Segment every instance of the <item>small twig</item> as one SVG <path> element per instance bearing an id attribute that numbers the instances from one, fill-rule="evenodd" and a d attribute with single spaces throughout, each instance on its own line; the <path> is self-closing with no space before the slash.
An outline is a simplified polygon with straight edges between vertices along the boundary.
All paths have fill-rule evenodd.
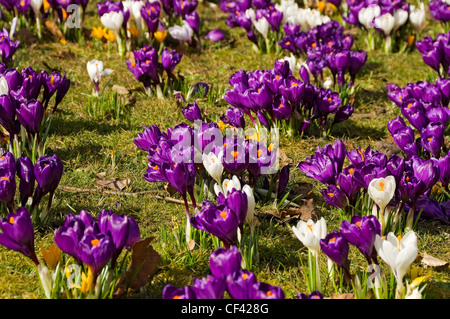
<path id="1" fill-rule="evenodd" d="M 102 189 L 91 189 L 81 188 L 59 185 L 58 188 L 62 191 L 70 193 L 87 193 L 98 194 L 98 193 L 110 195 L 129 196 L 136 197 L 142 195 L 150 195 L 155 198 L 164 200 L 170 202 L 184 205 L 184 201 L 180 200 L 170 197 L 166 196 L 156 195 L 154 194 L 159 192 L 158 190 L 154 190 L 135 192 L 134 193 L 130 192 L 114 191 L 110 191 Z"/>

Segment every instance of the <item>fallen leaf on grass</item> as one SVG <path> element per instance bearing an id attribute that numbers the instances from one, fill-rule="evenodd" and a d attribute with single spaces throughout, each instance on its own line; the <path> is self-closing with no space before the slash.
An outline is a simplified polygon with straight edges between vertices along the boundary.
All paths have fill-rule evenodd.
<path id="1" fill-rule="evenodd" d="M 125 293 L 128 288 L 135 289 L 139 289 L 148 283 L 155 272 L 156 272 L 157 266 L 161 258 L 160 256 L 153 248 L 150 243 L 155 237 L 150 237 L 134 244 L 131 250 L 132 253 L 131 260 L 128 270 L 120 277 L 116 284 L 115 289 L 114 296 L 118 297 Z"/>
<path id="2" fill-rule="evenodd" d="M 266 212 L 269 214 L 275 216 L 280 223 L 289 222 L 293 220 L 302 220 L 306 221 L 312 218 L 315 212 L 316 207 L 312 199 L 303 199 L 304 204 L 299 207 L 291 207 L 282 209 L 278 211 L 276 210 L 270 210 Z"/>
<path id="3" fill-rule="evenodd" d="M 441 260 L 430 255 L 425 252 L 423 256 L 421 261 L 425 266 L 434 267 L 434 268 L 448 266 L 449 263 L 445 261 Z"/>
<path id="4" fill-rule="evenodd" d="M 52 34 L 60 39 L 63 39 L 64 37 L 61 31 L 56 23 L 52 20 L 46 20 L 45 23 L 45 25 L 47 28 Z"/>
<path id="5" fill-rule="evenodd" d="M 190 240 L 188 244 L 188 248 L 191 252 L 195 247 L 195 240 Z"/>
<path id="6" fill-rule="evenodd" d="M 105 173 L 99 173 L 96 175 L 99 179 L 95 181 L 97 185 L 115 190 L 116 191 L 121 191 L 125 188 L 131 184 L 131 179 L 127 178 L 128 179 L 115 179 L 107 178 L 105 177 Z"/>

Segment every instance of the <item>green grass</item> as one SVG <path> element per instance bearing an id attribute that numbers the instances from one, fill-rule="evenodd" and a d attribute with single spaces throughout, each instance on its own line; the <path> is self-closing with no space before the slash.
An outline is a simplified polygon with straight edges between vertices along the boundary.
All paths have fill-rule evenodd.
<path id="1" fill-rule="evenodd" d="M 143 130 L 142 125 L 156 124 L 163 130 L 184 120 L 175 98 L 158 99 L 148 98 L 116 52 L 94 50 L 92 40 L 87 37 L 83 43 L 58 43 L 47 31 L 42 41 L 28 46 L 22 44 L 15 56 L 20 57 L 19 70 L 30 65 L 36 70 L 50 71 L 49 67 L 66 72 L 73 84 L 54 118 L 46 144 L 48 154 L 57 154 L 64 163 L 64 173 L 60 185 L 91 189 L 95 188 L 96 173 L 105 172 L 108 178 L 131 179 L 131 185 L 123 191 L 136 192 L 157 189 L 164 193 L 163 185 L 147 183 L 142 177 L 146 169 L 147 156 L 135 146 L 132 139 Z M 174 235 L 184 222 L 185 214 L 183 205 L 152 198 L 151 195 L 133 196 L 121 196 L 96 193 L 70 193 L 59 190 L 56 194 L 52 210 L 55 217 L 51 226 L 36 231 L 36 248 L 40 258 L 39 247 L 53 243 L 53 230 L 61 225 L 66 215 L 85 209 L 96 215 L 103 209 L 111 209 L 118 214 L 128 214 L 138 221 L 143 237 L 155 236 L 154 247 L 162 257 L 158 270 L 151 282 L 138 292 L 132 292 L 129 296 L 135 298 L 161 298 L 162 289 L 169 283 L 179 287 L 192 283 L 192 278 L 209 274 L 208 258 L 214 248 L 210 239 L 190 252 Z M 315 151 L 316 145 L 324 145 L 340 138 L 350 147 L 367 146 L 389 138 L 386 123 L 400 112 L 388 100 L 384 86 L 390 82 L 401 86 L 431 77 L 431 69 L 424 64 L 419 52 L 385 55 L 380 48 L 369 54 L 368 62 L 357 79 L 360 89 L 355 98 L 355 115 L 332 130 L 330 139 L 307 137 L 282 138 L 279 145 L 295 165 Z M 199 8 L 202 19 L 201 37 L 214 27 L 227 31 L 227 41 L 219 44 L 204 43 L 203 52 L 198 52 L 188 49 L 176 70 L 190 86 L 201 80 L 222 90 L 228 87 L 228 78 L 239 69 L 251 70 L 272 68 L 276 56 L 255 53 L 242 30 L 228 28 L 225 24 L 226 15 L 218 11 L 213 11 L 203 3 Z M 253 267 L 258 279 L 283 288 L 287 298 L 296 298 L 297 291 L 307 292 L 306 280 L 303 276 L 299 256 L 306 262 L 307 250 L 294 235 L 290 228 L 294 223 L 280 223 L 265 212 L 272 207 L 256 207 L 261 224 L 258 228 L 260 262 Z M 135 103 L 126 106 L 126 115 L 115 118 L 100 116 L 96 118 L 86 111 L 93 87 L 86 70 L 86 62 L 95 58 L 103 61 L 105 67 L 115 70 L 100 86 L 108 82 L 126 87 L 135 98 Z M 34 265 L 19 254 L 0 247 L 0 298 L 44 298 Z M 419 250 L 446 261 L 450 260 L 449 227 L 433 221 L 423 221 L 418 226 Z M 426 288 L 428 298 L 450 298 L 449 269 L 433 269 L 417 264 L 426 273 L 433 275 Z M 320 186 L 303 176 L 299 169 L 293 168 L 290 183 L 303 182 L 314 183 L 313 197 L 317 206 L 318 215 L 327 218 L 329 230 L 338 229 L 341 220 L 323 204 L 317 192 Z M 213 103 L 198 101 L 203 112 L 213 119 L 227 109 L 224 100 Z M 85 27 L 90 29 L 101 24 L 95 9 L 95 0 L 89 4 Z M 366 266 L 359 253 L 351 248 L 352 271 Z M 331 297 L 333 290 L 329 285 L 324 296 Z M 354 46 L 364 49 L 360 38 Z M 104 93 L 112 94 L 109 86 Z M 367 115 L 375 111 L 376 117 Z M 320 261 L 326 265 L 325 257 Z"/>

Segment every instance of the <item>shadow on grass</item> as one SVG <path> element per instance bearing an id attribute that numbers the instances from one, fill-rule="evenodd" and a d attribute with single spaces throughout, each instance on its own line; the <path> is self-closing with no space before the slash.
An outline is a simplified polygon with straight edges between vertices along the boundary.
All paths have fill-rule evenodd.
<path id="1" fill-rule="evenodd" d="M 50 134 L 56 134 L 59 136 L 66 136 L 75 134 L 81 131 L 90 131 L 100 135 L 107 135 L 114 132 L 122 130 L 130 130 L 130 124 L 126 122 L 116 122 L 113 120 L 110 121 L 106 120 L 97 120 L 89 118 L 84 118 L 78 117 L 76 118 L 68 117 L 68 114 L 63 114 L 67 112 L 60 112 L 58 115 L 53 117 L 51 126 L 50 130 Z"/>
<path id="2" fill-rule="evenodd" d="M 351 139 L 364 137 L 365 138 L 369 138 L 373 140 L 380 140 L 386 138 L 385 124 L 384 124 L 378 128 L 369 125 L 363 121 L 357 121 L 350 118 L 344 122 L 335 125 L 331 131 L 331 135 L 337 138 L 349 138 Z"/>

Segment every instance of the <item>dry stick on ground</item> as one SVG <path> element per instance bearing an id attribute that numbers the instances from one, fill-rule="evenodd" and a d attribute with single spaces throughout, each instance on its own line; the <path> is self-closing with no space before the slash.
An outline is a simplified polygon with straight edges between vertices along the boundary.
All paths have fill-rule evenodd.
<path id="1" fill-rule="evenodd" d="M 153 190 L 136 192 L 132 193 L 131 192 L 111 191 L 106 190 L 102 189 L 93 189 L 79 188 L 61 185 L 57 187 L 62 191 L 70 193 L 87 193 L 98 194 L 98 193 L 110 195 L 128 196 L 132 196 L 136 197 L 142 195 L 146 195 L 150 194 L 153 198 L 160 199 L 170 202 L 184 205 L 184 201 L 176 199 L 171 197 L 156 195 L 154 194 L 160 192 L 157 190 Z"/>

